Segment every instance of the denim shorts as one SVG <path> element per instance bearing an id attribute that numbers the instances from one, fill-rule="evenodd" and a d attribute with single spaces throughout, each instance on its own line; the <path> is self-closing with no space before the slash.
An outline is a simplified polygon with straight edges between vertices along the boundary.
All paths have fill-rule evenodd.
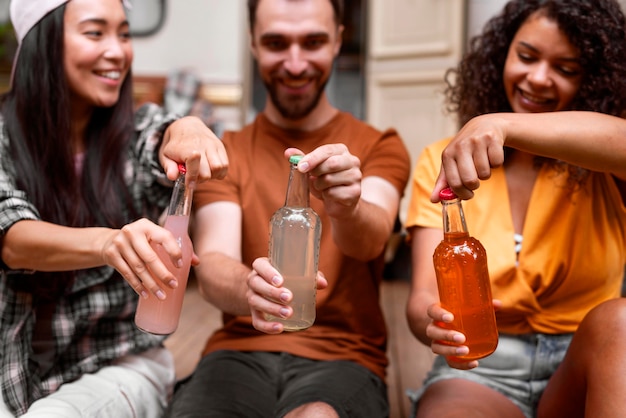
<path id="1" fill-rule="evenodd" d="M 573 334 L 550 335 L 543 334 L 510 335 L 500 334 L 497 350 L 488 357 L 479 360 L 479 366 L 470 370 L 461 370 L 450 368 L 442 356 L 437 357 L 431 370 L 425 379 L 423 387 L 414 392 L 408 392 L 414 408 L 411 416 L 415 416 L 419 399 L 429 385 L 440 380 L 455 378 L 467 379 L 487 386 L 503 394 L 519 407 L 527 418 L 534 418 L 539 400 L 550 378 L 561 363 L 572 339 Z"/>
<path id="2" fill-rule="evenodd" d="M 192 376 L 177 387 L 172 403 L 166 412 L 165 417 L 257 418 L 282 417 L 291 410 L 307 403 L 320 401 L 331 405 L 341 418 L 388 417 L 389 413 L 386 385 L 377 375 L 359 364 L 349 361 L 318 361 L 283 353 L 225 351 L 209 353 L 201 360 Z"/>

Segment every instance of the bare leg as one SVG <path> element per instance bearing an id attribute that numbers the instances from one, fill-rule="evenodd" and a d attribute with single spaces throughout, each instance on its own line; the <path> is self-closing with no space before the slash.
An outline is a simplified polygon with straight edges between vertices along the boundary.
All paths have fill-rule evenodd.
<path id="1" fill-rule="evenodd" d="M 455 417 L 462 418 L 484 417 L 503 418 L 525 418 L 520 409 L 512 402 L 502 394 L 488 387 L 472 381 L 460 379 L 447 379 L 435 383 L 428 387 L 419 402 L 419 407 L 416 418 L 451 418 Z"/>
<path id="2" fill-rule="evenodd" d="M 609 300 L 590 311 L 577 330 L 564 360 L 550 380 L 539 404 L 537 418 L 556 418 L 560 417 L 575 418 L 579 417 L 598 418 L 623 416 L 626 406 L 626 299 Z"/>
<path id="3" fill-rule="evenodd" d="M 322 402 L 315 402 L 313 403 L 305 404 L 288 413 L 284 418 L 337 418 L 338 415 L 334 408 L 327 404 Z"/>

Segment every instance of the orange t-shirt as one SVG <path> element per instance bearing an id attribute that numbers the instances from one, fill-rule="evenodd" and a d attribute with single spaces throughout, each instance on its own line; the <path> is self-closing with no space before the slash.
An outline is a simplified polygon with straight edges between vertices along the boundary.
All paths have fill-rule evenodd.
<path id="1" fill-rule="evenodd" d="M 227 132 L 223 139 L 229 158 L 229 173 L 223 181 L 203 183 L 194 195 L 194 208 L 220 201 L 236 202 L 242 209 L 242 262 L 250 267 L 255 258 L 268 255 L 269 222 L 273 213 L 284 204 L 290 167 L 284 156 L 284 149 L 295 146 L 307 153 L 323 144 L 334 143 L 345 143 L 351 153 L 360 159 L 363 177 L 376 176 L 387 180 L 402 194 L 410 173 L 410 158 L 402 141 L 394 130 L 380 132 L 342 111 L 325 126 L 312 132 L 287 131 L 274 125 L 261 113 L 253 123 L 238 132 Z M 321 201 L 311 196 L 311 205 L 323 221 L 319 267 L 329 282 L 329 287 L 317 293 L 315 324 L 305 331 L 268 335 L 255 330 L 252 326 L 250 317 L 223 316 L 224 326 L 212 335 L 206 345 L 205 353 L 223 349 L 247 351 L 287 352 L 296 355 L 318 360 L 348 360 L 360 363 L 384 379 L 386 364 L 386 326 L 379 303 L 379 286 L 382 279 L 383 254 L 367 263 L 343 255 L 332 239 L 330 220 Z"/>
<path id="2" fill-rule="evenodd" d="M 626 211 L 616 184 L 610 174 L 592 172 L 581 189 L 572 194 L 566 186 L 567 171 L 559 172 L 545 164 L 541 169 L 532 192 L 523 232 L 523 242 L 518 265 L 516 261 L 514 233 L 504 168 L 494 169 L 490 179 L 482 181 L 473 198 L 462 203 L 469 233 L 479 239 L 486 249 L 493 296 L 503 302 L 503 307 L 496 313 L 500 332 L 516 334 L 527 333 L 541 333 L 554 334 L 574 332 L 588 311 L 603 301 L 620 296 L 626 258 Z M 412 178 L 412 193 L 406 224 L 407 228 L 418 226 L 442 229 L 441 205 L 431 203 L 429 199 L 441 165 L 441 152 L 449 142 L 449 138 L 427 147 L 419 158 Z"/>

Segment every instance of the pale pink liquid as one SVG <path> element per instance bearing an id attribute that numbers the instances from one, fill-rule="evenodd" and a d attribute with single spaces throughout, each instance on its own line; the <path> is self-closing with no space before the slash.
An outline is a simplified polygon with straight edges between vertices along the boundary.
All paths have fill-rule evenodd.
<path id="1" fill-rule="evenodd" d="M 173 233 L 174 237 L 178 237 L 183 253 L 183 266 L 179 268 L 172 263 L 169 255 L 160 244 L 152 244 L 153 248 L 164 264 L 174 275 L 178 282 L 178 287 L 173 289 L 164 284 L 158 283 L 166 295 L 165 301 L 159 299 L 150 292 L 148 298 L 139 297 L 139 301 L 135 317 L 135 324 L 142 330 L 154 334 L 165 335 L 173 333 L 177 328 L 189 274 L 192 254 L 192 244 L 188 234 L 188 227 L 189 217 L 169 215 L 166 220 L 164 227 Z"/>
<path id="2" fill-rule="evenodd" d="M 313 325 L 316 315 L 315 303 L 316 299 L 316 277 L 318 266 L 321 224 L 317 215 L 309 208 L 295 208 L 283 207 L 276 212 L 272 218 L 270 224 L 269 257 L 271 264 L 280 272 L 284 280 L 283 286 L 293 292 L 293 298 L 289 306 L 293 308 L 293 313 L 290 317 L 285 319 L 267 314 L 265 318 L 269 321 L 283 322 L 284 331 L 296 331 L 306 329 Z"/>
<path id="3" fill-rule="evenodd" d="M 306 329 L 313 325 L 316 315 L 316 307 L 315 303 L 316 289 L 316 275 L 306 277 L 302 276 L 283 276 L 284 280 L 284 287 L 290 290 L 293 294 L 293 298 L 290 304 L 293 310 L 293 315 L 286 319 L 267 315 L 267 320 L 283 322 L 284 331 L 296 331 Z"/>

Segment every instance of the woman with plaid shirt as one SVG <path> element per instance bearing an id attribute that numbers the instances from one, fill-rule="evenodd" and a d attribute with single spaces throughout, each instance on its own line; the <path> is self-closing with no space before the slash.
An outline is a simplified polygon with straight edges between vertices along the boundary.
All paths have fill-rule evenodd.
<path id="1" fill-rule="evenodd" d="M 220 140 L 197 118 L 168 116 L 156 105 L 146 105 L 133 116 L 131 76 L 132 48 L 124 8 L 121 0 L 11 0 L 11 19 L 19 41 L 9 91 L 0 99 L 0 372 L 1 388 L 0 417 L 16 415 L 78 417 L 102 416 L 158 418 L 168 398 L 174 379 L 172 359 L 162 345 L 163 338 L 140 332 L 133 321 L 138 295 L 161 297 L 164 286 L 177 286 L 173 277 L 151 249 L 150 242 L 160 243 L 175 260 L 182 255 L 173 235 L 155 223 L 167 204 L 179 162 L 186 163 L 189 183 L 226 176 L 227 158 Z"/>

